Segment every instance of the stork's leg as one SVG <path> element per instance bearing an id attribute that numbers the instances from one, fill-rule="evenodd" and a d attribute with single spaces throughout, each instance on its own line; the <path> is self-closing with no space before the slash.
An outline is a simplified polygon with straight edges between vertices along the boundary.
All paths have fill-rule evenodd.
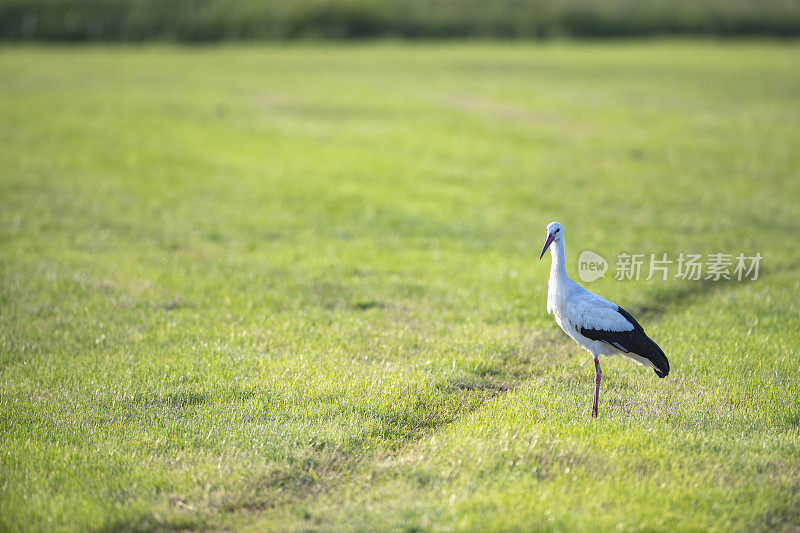
<path id="1" fill-rule="evenodd" d="M 595 383 L 595 389 L 593 407 L 592 413 L 592 417 L 596 418 L 598 415 L 598 408 L 599 390 L 602 376 L 602 372 L 600 368 L 599 361 L 597 357 L 595 357 L 594 360 L 596 370 Z"/>

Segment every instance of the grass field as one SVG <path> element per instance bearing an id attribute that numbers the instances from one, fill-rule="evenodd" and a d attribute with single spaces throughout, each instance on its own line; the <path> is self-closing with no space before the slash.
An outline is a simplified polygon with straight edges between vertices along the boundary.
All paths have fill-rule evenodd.
<path id="1" fill-rule="evenodd" d="M 186 47 L 2 47 L 0 56 L 0 530 L 121 530 L 229 528 L 261 530 L 797 530 L 800 525 L 800 73 L 798 43 L 642 42 L 535 45 L 401 44 Z M 545 311 L 549 259 L 538 262 L 546 223 L 557 219 L 565 225 L 568 265 L 575 278 L 578 252 L 588 248 L 612 258 L 619 252 L 763 254 L 758 281 L 614 281 L 613 272 L 588 287 L 630 309 L 669 356 L 673 372 L 665 380 L 623 359 L 605 359 L 599 419 L 590 419 L 593 371 L 590 357 L 567 338 Z"/>

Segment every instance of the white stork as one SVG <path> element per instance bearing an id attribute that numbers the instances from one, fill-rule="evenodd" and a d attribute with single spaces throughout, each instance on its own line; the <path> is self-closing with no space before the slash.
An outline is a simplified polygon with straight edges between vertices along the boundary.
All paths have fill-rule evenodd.
<path id="1" fill-rule="evenodd" d="M 639 323 L 623 308 L 583 288 L 569 277 L 566 270 L 564 232 L 562 225 L 556 221 L 547 225 L 547 237 L 539 260 L 551 245 L 551 267 L 548 289 L 547 310 L 554 315 L 557 323 L 577 344 L 592 354 L 596 369 L 594 398 L 592 416 L 597 418 L 599 390 L 602 376 L 598 357 L 602 355 L 608 356 L 620 353 L 641 364 L 652 367 L 659 378 L 665 378 L 669 372 L 669 362 L 660 347 L 646 335 Z"/>

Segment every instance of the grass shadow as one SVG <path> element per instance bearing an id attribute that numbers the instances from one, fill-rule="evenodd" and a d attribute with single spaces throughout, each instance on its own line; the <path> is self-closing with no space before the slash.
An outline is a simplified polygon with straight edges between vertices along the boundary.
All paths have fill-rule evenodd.
<path id="1" fill-rule="evenodd" d="M 192 407 L 203 404 L 209 400 L 209 396 L 207 394 L 194 391 L 179 391 L 167 393 L 148 393 L 136 394 L 133 399 L 133 403 L 140 406 L 147 407 L 158 406 L 175 409 L 182 409 Z"/>
<path id="2" fill-rule="evenodd" d="M 659 320 L 672 310 L 681 307 L 688 307 L 715 292 L 733 290 L 737 284 L 742 282 L 726 280 L 713 281 L 709 280 L 686 281 L 678 285 L 669 286 L 654 293 L 647 302 L 625 307 L 638 320 Z"/>

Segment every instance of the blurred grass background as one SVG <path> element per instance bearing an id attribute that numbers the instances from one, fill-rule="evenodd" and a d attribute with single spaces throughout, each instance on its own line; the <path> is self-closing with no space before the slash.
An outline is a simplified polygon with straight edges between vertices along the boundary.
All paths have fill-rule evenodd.
<path id="1" fill-rule="evenodd" d="M 338 39 L 381 37 L 412 38 L 512 38 L 589 37 L 673 35 L 740 36 L 750 35 L 793 36 L 800 34 L 800 2 L 794 0 L 461 0 L 289 0 L 270 2 L 245 0 L 0 0 L 0 39 L 13 40 L 102 41 L 142 41 L 151 39 L 194 42 L 251 39 L 277 40 L 303 38 Z"/>

